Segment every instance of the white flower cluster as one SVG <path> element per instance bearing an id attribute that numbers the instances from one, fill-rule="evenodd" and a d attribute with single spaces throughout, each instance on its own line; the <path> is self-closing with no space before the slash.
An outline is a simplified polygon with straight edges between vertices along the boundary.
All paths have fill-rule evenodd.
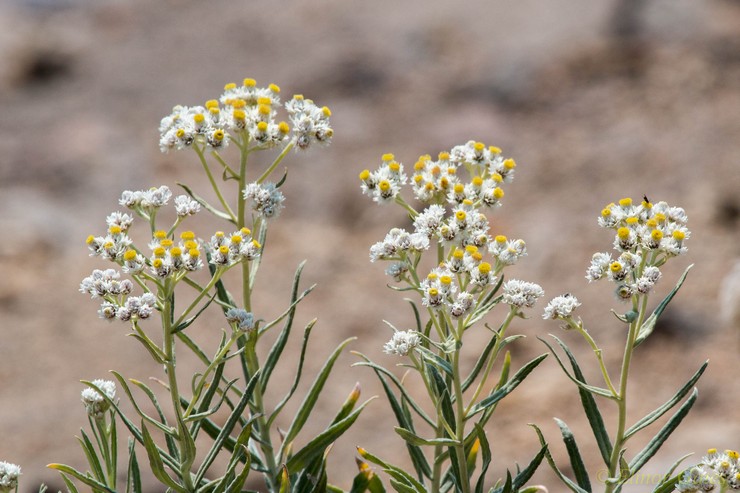
<path id="1" fill-rule="evenodd" d="M 86 387 L 81 393 L 81 399 L 89 416 L 99 419 L 102 418 L 104 413 L 110 408 L 110 403 L 104 398 L 107 397 L 111 400 L 115 398 L 116 390 L 115 382 L 99 379 L 97 379 L 91 382 L 104 393 L 105 397 L 96 390 L 90 387 Z"/>
<path id="2" fill-rule="evenodd" d="M 13 491 L 17 488 L 19 476 L 21 475 L 21 468 L 17 465 L 4 461 L 0 461 L 0 492 L 6 492 Z"/>
<path id="3" fill-rule="evenodd" d="M 606 278 L 618 284 L 617 292 L 619 297 L 627 300 L 636 294 L 648 294 L 662 275 L 659 268 L 668 258 L 686 253 L 687 249 L 684 243 L 691 235 L 686 226 L 688 219 L 684 210 L 679 207 L 672 207 L 664 202 L 651 203 L 646 199 L 636 206 L 630 198 L 625 198 L 616 203 L 608 204 L 602 211 L 598 221 L 599 225 L 616 231 L 613 247 L 620 255 L 614 260 L 608 252 L 598 252 L 593 255 L 590 266 L 586 269 L 586 277 L 590 282 Z"/>
<path id="4" fill-rule="evenodd" d="M 737 451 L 727 450 L 723 453 L 719 453 L 716 449 L 710 449 L 707 454 L 698 465 L 686 471 L 676 486 L 676 491 L 683 493 L 725 492 L 729 489 L 740 490 L 740 466 L 739 455 Z"/>
<path id="5" fill-rule="evenodd" d="M 543 316 L 544 319 L 566 319 L 570 318 L 577 307 L 581 306 L 581 304 L 576 297 L 568 293 L 567 294 L 558 296 L 552 299 L 545 308 Z"/>
<path id="6" fill-rule="evenodd" d="M 286 102 L 285 107 L 293 126 L 293 130 L 296 140 L 296 144 L 299 149 L 308 149 L 313 143 L 328 144 L 333 136 L 333 130 L 330 125 L 329 120 L 331 112 L 327 106 L 319 108 L 311 99 L 306 99 L 301 95 L 295 95 L 292 100 Z"/>
<path id="7" fill-rule="evenodd" d="M 515 163 L 512 159 L 504 159 L 501 155 L 501 150 L 492 146 L 486 147 L 483 143 L 470 141 L 465 144 L 454 147 L 450 152 L 441 152 L 435 161 L 428 155 L 421 156 L 414 165 L 414 172 L 411 178 L 411 184 L 415 198 L 424 203 L 448 203 L 452 205 L 460 205 L 466 202 L 479 206 L 492 207 L 499 206 L 504 194 L 501 184 L 513 181 Z M 393 154 L 384 154 L 380 168 L 373 172 L 365 169 L 360 175 L 363 192 L 369 195 L 378 203 L 386 203 L 397 197 L 402 185 L 409 180 L 403 171 L 403 166 L 395 160 Z M 472 177 L 469 183 L 464 183 L 458 174 L 460 168 L 467 169 Z"/>
<path id="8" fill-rule="evenodd" d="M 506 282 L 503 286 L 503 302 L 517 308 L 532 307 L 540 297 L 544 296 L 544 291 L 538 284 L 514 279 Z"/>
<path id="9" fill-rule="evenodd" d="M 176 213 L 180 217 L 184 217 L 193 215 L 197 214 L 200 210 L 201 206 L 198 202 L 192 199 L 186 195 L 179 195 L 174 199 Z"/>
<path id="10" fill-rule="evenodd" d="M 173 239 L 168 236 L 167 232 L 159 230 L 154 232 L 153 238 L 149 244 L 152 254 L 149 260 L 144 259 L 134 250 L 128 250 L 124 256 L 127 269 L 131 272 L 136 272 L 145 265 L 149 265 L 152 273 L 159 278 L 195 271 L 203 268 L 203 262 L 201 258 L 200 245 L 192 231 L 183 231 L 180 235 L 180 241 L 176 245 Z"/>
<path id="11" fill-rule="evenodd" d="M 401 356 L 406 356 L 415 348 L 421 344 L 421 338 L 419 333 L 415 331 L 396 331 L 391 340 L 384 345 L 384 352 L 388 354 L 395 354 Z"/>
<path id="12" fill-rule="evenodd" d="M 107 269 L 103 270 L 95 269 L 91 275 L 82 280 L 79 288 L 80 292 L 90 294 L 93 299 L 99 297 L 106 298 L 129 295 L 133 288 L 133 283 L 127 279 L 120 280 L 120 273 L 114 269 Z"/>
<path id="13" fill-rule="evenodd" d="M 370 251 L 370 259 L 372 263 L 378 260 L 387 260 L 404 259 L 408 253 L 417 253 L 429 249 L 429 241 L 426 236 L 418 233 L 411 234 L 401 228 L 392 228 L 382 242 L 378 242 L 371 246 Z"/>
<path id="14" fill-rule="evenodd" d="M 259 256 L 261 249 L 261 245 L 257 240 L 252 238 L 251 231 L 245 227 L 227 236 L 221 231 L 216 232 L 212 237 L 208 247 L 210 254 L 212 263 L 216 265 L 229 266 L 245 260 L 253 260 Z"/>
<path id="15" fill-rule="evenodd" d="M 172 149 L 181 150 L 196 143 L 217 150 L 227 146 L 232 139 L 251 142 L 264 149 L 282 144 L 292 129 L 288 123 L 276 120 L 277 112 L 280 107 L 280 88 L 274 84 L 264 87 L 257 87 L 255 80 L 247 78 L 240 87 L 233 83 L 227 84 L 218 100 L 209 100 L 202 106 L 175 106 L 170 114 L 162 119 L 159 126 L 161 151 L 166 152 Z M 294 138 L 298 148 L 305 149 L 315 142 L 328 143 L 334 132 L 329 123 L 330 110 L 326 107 L 319 108 L 310 100 L 298 94 L 284 105 L 293 126 Z"/>
<path id="16" fill-rule="evenodd" d="M 254 330 L 255 326 L 255 322 L 253 314 L 243 309 L 235 308 L 231 308 L 226 311 L 225 316 L 228 322 L 236 324 L 237 328 L 242 331 L 247 332 Z"/>
<path id="17" fill-rule="evenodd" d="M 403 185 L 407 182 L 408 178 L 404 172 L 403 165 L 397 162 L 393 154 L 384 154 L 382 157 L 382 164 L 376 171 L 372 172 L 365 170 L 360 174 L 362 192 L 372 197 L 375 202 L 382 204 L 392 202 L 399 194 Z"/>
<path id="18" fill-rule="evenodd" d="M 119 204 L 130 209 L 139 210 L 148 210 L 157 209 L 167 204 L 172 195 L 171 190 L 166 186 L 140 191 L 133 191 L 127 190 L 122 193 Z"/>
<path id="19" fill-rule="evenodd" d="M 113 269 L 100 270 L 96 269 L 91 275 L 83 279 L 80 285 L 80 292 L 91 294 L 92 298 L 104 298 L 98 313 L 101 318 L 109 320 L 118 319 L 122 321 L 128 321 L 135 317 L 139 319 L 147 319 L 157 307 L 156 297 L 150 293 L 146 293 L 139 297 L 128 296 L 133 289 L 133 283 L 127 279 L 120 280 L 120 273 Z"/>
<path id="20" fill-rule="evenodd" d="M 251 201 L 252 209 L 262 217 L 268 219 L 277 217 L 282 209 L 285 198 L 281 191 L 277 188 L 275 184 L 271 183 L 260 184 L 255 182 L 247 185 L 243 192 L 244 199 Z"/>

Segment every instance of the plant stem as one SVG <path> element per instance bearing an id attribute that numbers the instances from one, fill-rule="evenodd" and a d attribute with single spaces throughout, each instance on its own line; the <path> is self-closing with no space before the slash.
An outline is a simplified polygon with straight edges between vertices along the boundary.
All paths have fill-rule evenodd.
<path id="1" fill-rule="evenodd" d="M 165 355 L 165 371 L 167 375 L 170 394 L 174 411 L 176 415 L 177 427 L 177 440 L 179 445 L 181 470 L 179 472 L 182 479 L 184 488 L 190 491 L 195 491 L 192 481 L 190 467 L 193 458 L 189 457 L 187 461 L 182 459 L 186 454 L 186 448 L 184 434 L 189 432 L 183 425 L 182 412 L 180 402 L 180 396 L 176 374 L 176 363 L 174 335 L 172 334 L 173 312 L 173 286 L 170 279 L 165 282 L 164 293 L 163 291 L 164 304 L 162 312 L 163 330 L 163 343 Z"/>
<path id="2" fill-rule="evenodd" d="M 193 148 L 198 156 L 205 171 L 211 185 L 226 213 L 232 218 L 234 218 L 234 214 L 227 202 L 223 196 L 211 172 L 205 157 L 201 148 L 194 144 Z"/>
<path id="3" fill-rule="evenodd" d="M 265 415 L 263 396 L 263 392 L 259 382 L 254 388 L 252 398 L 250 401 L 250 410 L 254 416 L 258 416 L 255 421 L 255 427 L 254 431 L 258 438 L 260 447 L 264 457 L 265 465 L 269 471 L 265 474 L 269 491 L 273 492 L 278 490 L 277 479 L 279 475 L 279 470 L 275 460 L 273 447 Z M 253 377 L 259 369 L 259 363 L 256 351 L 256 333 L 254 338 L 248 337 L 243 354 L 250 374 Z"/>
<path id="4" fill-rule="evenodd" d="M 643 296 L 641 304 L 638 296 L 633 299 L 633 310 L 637 310 L 639 303 L 639 315 L 630 325 L 624 354 L 620 378 L 619 392 L 617 401 L 618 409 L 618 427 L 610 460 L 609 469 L 609 478 L 617 478 L 622 475 L 619 469 L 619 459 L 622 448 L 626 442 L 624 437 L 626 425 L 627 395 L 627 390 L 629 371 L 636 337 L 643 322 L 647 303 L 647 296 Z M 617 483 L 610 483 L 606 485 L 605 493 L 612 493 L 616 487 Z"/>
<path id="5" fill-rule="evenodd" d="M 453 384 L 456 400 L 456 439 L 458 443 L 455 447 L 458 463 L 460 470 L 460 476 L 459 480 L 463 493 L 470 493 L 469 478 L 467 468 L 467 459 L 465 453 L 465 431 L 464 427 L 466 415 L 463 400 L 463 395 L 460 377 L 460 369 L 459 365 L 460 355 L 460 351 L 458 347 L 453 354 Z"/>

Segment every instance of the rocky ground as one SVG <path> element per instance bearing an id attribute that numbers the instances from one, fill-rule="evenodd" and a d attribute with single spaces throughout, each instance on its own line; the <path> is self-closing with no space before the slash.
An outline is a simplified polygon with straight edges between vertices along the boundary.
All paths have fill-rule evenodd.
<path id="1" fill-rule="evenodd" d="M 277 313 L 287 296 L 294 265 L 306 258 L 305 282 L 320 285 L 300 309 L 300 324 L 318 315 L 315 346 L 322 356 L 347 336 L 359 337 L 352 347 L 391 367 L 396 362 L 380 351 L 389 334 L 383 319 L 402 325 L 409 318 L 401 296 L 385 288 L 384 267 L 367 262 L 367 247 L 404 220 L 403 213 L 383 211 L 359 194 L 358 171 L 378 166 L 381 153 L 390 152 L 409 165 L 421 154 L 434 154 L 471 139 L 497 145 L 518 161 L 517 176 L 493 222 L 495 232 L 526 239 L 530 253 L 511 275 L 541 283 L 549 296 L 570 291 L 584 302 L 583 318 L 605 347 L 608 364 L 618 365 L 622 334 L 608 308 L 620 308 L 606 285 L 588 285 L 582 274 L 593 252 L 607 250 L 611 239 L 594 221 L 604 204 L 629 195 L 684 206 L 691 220 L 690 254 L 666 267 L 662 289 L 667 292 L 689 262 L 696 265 L 654 336 L 640 349 L 634 368 L 633 416 L 649 411 L 673 393 L 707 357 L 711 360 L 691 414 L 645 472 L 658 473 L 684 453 L 740 447 L 738 364 L 740 273 L 740 7 L 733 1 L 654 0 L 620 13 L 617 3 L 573 0 L 502 2 L 345 2 L 334 0 L 283 3 L 116 0 L 14 0 L 0 6 L 0 250 L 0 459 L 23 465 L 23 491 L 35 491 L 41 480 L 61 490 L 61 481 L 44 465 L 62 461 L 82 467 L 82 456 L 73 437 L 85 422 L 79 399 L 80 379 L 102 378 L 111 368 L 140 380 L 160 373 L 122 326 L 97 319 L 95 303 L 76 292 L 79 280 L 101 265 L 86 255 L 85 236 L 101 231 L 122 190 L 201 181 L 194 155 L 159 153 L 157 125 L 174 104 L 198 104 L 219 94 L 224 83 L 254 76 L 260 83 L 277 82 L 287 94 L 299 92 L 333 108 L 334 145 L 290 160 L 287 208 L 272 232 L 257 304 L 267 313 Z M 525 423 L 538 422 L 555 443 L 560 435 L 551 418 L 557 415 L 571 425 L 595 468 L 597 454 L 575 392 L 552 360 L 502 403 L 488 433 L 494 446 L 494 473 L 499 474 L 537 452 L 536 438 Z M 387 427 L 392 416 L 379 398 L 333 450 L 333 465 L 345 487 L 352 474 L 354 445 L 400 457 L 402 443 Z M 366 397 L 381 392 L 369 371 L 349 368 L 357 357 L 344 355 L 314 424 L 321 427 L 358 380 Z M 560 329 L 534 316 L 515 328 L 529 336 L 513 350 L 515 366 L 545 349 L 534 337 Z M 562 490 L 545 466 L 535 478 L 555 492 Z M 587 359 L 583 343 L 571 333 L 563 335 Z M 556 459 L 566 461 L 561 445 L 553 444 Z M 643 483 L 627 491 L 650 491 Z"/>

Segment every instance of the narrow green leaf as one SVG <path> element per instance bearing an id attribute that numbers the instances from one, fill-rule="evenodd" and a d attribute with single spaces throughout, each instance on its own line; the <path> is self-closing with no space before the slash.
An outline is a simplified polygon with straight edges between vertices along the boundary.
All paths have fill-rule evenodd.
<path id="1" fill-rule="evenodd" d="M 410 299 L 406 298 L 405 300 L 409 303 L 413 311 L 414 315 L 414 319 L 416 323 L 416 331 L 420 333 L 424 332 L 423 331 L 421 319 L 419 311 L 415 303 L 415 302 Z"/>
<path id="2" fill-rule="evenodd" d="M 374 363 L 361 353 L 354 351 L 352 353 L 366 360 L 363 362 L 359 362 L 352 365 L 353 366 L 367 366 L 373 369 L 378 377 L 382 382 L 381 374 L 387 376 L 392 381 L 403 397 L 409 404 L 414 411 L 426 422 L 432 427 L 436 427 L 436 423 L 428 416 L 408 393 L 402 383 L 391 373 L 386 369 Z M 392 395 L 391 391 L 386 393 Z"/>
<path id="3" fill-rule="evenodd" d="M 129 455 L 127 478 L 127 482 L 126 493 L 142 493 L 142 488 L 140 471 L 135 451 L 135 441 L 130 438 L 128 443 Z"/>
<path id="4" fill-rule="evenodd" d="M 154 345 L 148 340 L 136 333 L 133 332 L 126 335 L 133 338 L 140 342 L 149 353 L 152 358 L 160 365 L 164 364 L 165 360 L 161 351 L 161 350 Z"/>
<path id="5" fill-rule="evenodd" d="M 64 482 L 68 489 L 68 493 L 79 493 L 78 489 L 76 487 L 69 477 L 65 474 L 61 473 L 62 478 Z"/>
<path id="6" fill-rule="evenodd" d="M 468 414 L 465 418 L 468 419 L 478 413 L 492 406 L 505 397 L 515 389 L 548 355 L 543 354 L 529 362 L 519 369 L 515 374 L 506 384 L 499 388 L 490 395 L 473 406 Z"/>
<path id="7" fill-rule="evenodd" d="M 156 427 L 166 435 L 175 436 L 175 431 L 165 423 L 162 423 L 144 413 L 138 403 L 134 398 L 127 381 L 119 373 L 112 371 L 111 373 L 115 376 L 137 412 L 142 419 Z"/>
<path id="8" fill-rule="evenodd" d="M 520 471 L 517 471 L 517 475 L 513 478 L 512 485 L 513 491 L 517 492 L 531 479 L 548 452 L 548 448 L 547 445 L 543 445 L 541 449 L 524 469 Z M 504 489 L 500 488 L 491 490 L 491 493 L 502 493 Z"/>
<path id="9" fill-rule="evenodd" d="M 526 468 L 518 472 L 517 476 L 513 479 L 513 486 L 517 491 L 527 483 L 535 473 L 548 451 L 547 446 L 543 446 L 540 450 L 530 462 Z"/>
<path id="10" fill-rule="evenodd" d="M 244 445 L 240 445 L 232 456 L 228 467 L 223 477 L 222 483 L 225 488 L 221 491 L 232 492 L 240 491 L 246 481 L 251 470 L 250 456 L 251 456 L 248 450 Z M 236 467 L 243 459 L 245 463 L 239 474 L 234 475 Z M 231 477 L 234 476 L 234 480 L 230 483 L 226 484 L 226 479 Z"/>
<path id="11" fill-rule="evenodd" d="M 273 370 L 283 351 L 290 335 L 296 309 L 295 303 L 298 298 L 298 292 L 301 275 L 306 262 L 304 261 L 299 264 L 294 275 L 290 299 L 290 306 L 287 318 L 282 331 L 271 348 L 266 359 L 262 367 L 262 375 L 260 385 L 263 392 L 266 388 Z"/>
<path id="12" fill-rule="evenodd" d="M 158 480 L 170 488 L 180 493 L 188 493 L 186 489 L 173 480 L 165 470 L 163 462 L 158 449 L 143 421 L 141 427 L 144 445 L 149 461 L 150 467 L 152 472 Z"/>
<path id="13" fill-rule="evenodd" d="M 54 463 L 47 465 L 48 468 L 60 471 L 62 473 L 73 477 L 83 483 L 92 488 L 110 493 L 117 493 L 104 484 L 85 474 L 84 474 L 69 466 L 61 464 Z M 76 488 L 72 485 L 72 486 L 76 492 Z"/>
<path id="14" fill-rule="evenodd" d="M 565 367 L 561 359 L 548 342 L 543 339 L 538 337 L 542 342 L 548 346 L 559 365 L 569 379 L 575 383 L 579 387 L 593 394 L 599 395 L 615 401 L 616 397 L 607 389 L 606 389 L 589 385 L 573 376 Z M 553 338 L 557 339 L 554 335 L 550 334 Z"/>
<path id="15" fill-rule="evenodd" d="M 279 415 L 283 408 L 294 394 L 297 388 L 301 378 L 307 350 L 307 347 L 311 332 L 317 319 L 313 319 L 305 326 L 304 333 L 298 365 L 293 383 L 285 396 L 275 407 L 267 422 L 268 429 Z"/>
<path id="16" fill-rule="evenodd" d="M 362 457 L 370 462 L 380 466 L 391 478 L 390 482 L 397 491 L 400 491 L 399 486 L 406 488 L 402 491 L 408 491 L 412 493 L 428 493 L 422 483 L 417 480 L 403 469 L 386 462 L 378 457 L 359 447 L 358 451 Z"/>
<path id="17" fill-rule="evenodd" d="M 199 483 L 204 477 L 207 471 L 227 441 L 231 436 L 232 431 L 247 407 L 255 387 L 258 383 L 260 373 L 259 369 L 248 383 L 240 400 L 220 430 L 218 436 L 215 437 L 214 442 L 206 455 L 195 476 L 195 484 Z M 232 449 L 232 451 L 236 449 L 236 443 Z"/>
<path id="18" fill-rule="evenodd" d="M 488 441 L 483 427 L 476 423 L 474 425 L 475 432 L 480 444 L 481 455 L 482 459 L 481 471 L 475 489 L 475 493 L 482 493 L 485 481 L 486 474 L 491 462 L 491 454 L 490 445 Z"/>
<path id="19" fill-rule="evenodd" d="M 541 431 L 535 424 L 528 424 L 534 429 L 538 436 L 541 445 L 545 453 L 545 457 L 552 470 L 558 477 L 569 489 L 575 493 L 589 493 L 571 480 L 561 472 L 553 460 L 552 456 L 547 448 L 547 444 Z"/>
<path id="20" fill-rule="evenodd" d="M 513 489 L 511 473 L 507 469 L 507 474 L 505 483 L 502 490 L 502 493 L 513 493 Z"/>
<path id="21" fill-rule="evenodd" d="M 458 444 L 457 440 L 446 438 L 441 438 L 425 439 L 408 430 L 401 427 L 394 427 L 395 432 L 403 439 L 410 444 L 418 446 L 435 446 L 439 445 L 446 446 L 457 446 Z"/>
<path id="22" fill-rule="evenodd" d="M 401 402 L 399 403 L 383 375 L 376 369 L 376 375 L 380 381 L 386 394 L 389 403 L 399 425 L 404 428 L 414 431 L 413 418 L 409 410 L 408 404 L 415 405 L 415 403 L 409 401 L 402 392 L 401 397 Z M 425 476 L 431 479 L 432 473 L 431 468 L 425 456 L 419 447 L 406 442 L 406 447 L 417 475 L 420 480 Z"/>
<path id="23" fill-rule="evenodd" d="M 499 333 L 495 333 L 486 346 L 480 354 L 473 368 L 470 373 L 461 385 L 463 392 L 466 391 L 475 380 L 482 369 L 483 369 L 488 358 L 495 345 Z"/>
<path id="24" fill-rule="evenodd" d="M 581 400 L 582 406 L 586 415 L 597 443 L 603 460 L 605 465 L 609 466 L 613 447 L 598 406 L 591 392 L 579 386 L 578 389 Z M 570 362 L 573 372 L 574 379 L 587 383 L 584 375 L 579 366 L 575 357 L 564 342 L 554 335 L 552 336 L 564 351 Z"/>
<path id="25" fill-rule="evenodd" d="M 218 293 L 216 291 L 208 300 L 194 315 L 182 322 L 171 330 L 172 335 L 182 331 L 191 325 L 208 307 L 214 300 Z"/>
<path id="26" fill-rule="evenodd" d="M 167 426 L 167 420 L 165 414 L 160 405 L 153 391 L 146 385 L 138 380 L 130 379 L 131 383 L 135 385 L 147 395 L 155 408 L 161 422 L 165 426 Z M 177 458 L 179 453 L 176 441 L 171 431 L 165 433 L 165 437 L 169 453 L 172 457 Z M 168 426 L 167 430 L 171 430 Z"/>
<path id="27" fill-rule="evenodd" d="M 361 412 L 370 401 L 368 400 L 362 404 L 348 416 L 340 421 L 335 423 L 312 439 L 308 444 L 292 456 L 287 462 L 288 471 L 297 471 L 302 469 L 314 459 L 321 456 L 329 445 L 333 443 L 354 423 Z"/>
<path id="28" fill-rule="evenodd" d="M 186 185 L 182 183 L 178 182 L 177 184 L 182 188 L 183 188 L 188 195 L 206 209 L 217 217 L 224 220 L 236 225 L 236 221 L 228 214 L 218 209 L 211 205 L 201 197 L 196 194 Z"/>
<path id="29" fill-rule="evenodd" d="M 562 438 L 569 456 L 571 467 L 574 473 L 577 484 L 586 491 L 591 492 L 591 486 L 588 472 L 586 468 L 578 448 L 574 435 L 565 422 L 557 418 L 554 418 L 561 431 Z"/>
<path id="30" fill-rule="evenodd" d="M 286 434 L 278 456 L 282 459 L 285 445 L 292 443 L 305 424 L 331 371 L 336 360 L 343 350 L 348 344 L 357 338 L 353 337 L 347 339 L 340 344 L 330 356 L 319 373 L 316 377 L 311 387 L 307 393 Z"/>
<path id="31" fill-rule="evenodd" d="M 636 347 L 640 344 L 652 333 L 659 318 L 669 303 L 673 298 L 681 287 L 685 280 L 689 271 L 694 266 L 691 263 L 685 270 L 674 288 L 655 309 L 648 319 L 644 321 L 639 330 L 633 347 Z"/>
<path id="32" fill-rule="evenodd" d="M 642 451 L 639 452 L 630 462 L 629 466 L 630 476 L 638 472 L 644 465 L 658 450 L 667 439 L 678 426 L 688 413 L 698 397 L 698 390 L 694 389 L 691 395 L 687 400 L 653 438 Z"/>
<path id="33" fill-rule="evenodd" d="M 677 404 L 694 386 L 708 366 L 708 361 L 706 361 L 684 386 L 670 399 L 665 403 L 641 419 L 625 432 L 625 440 L 642 429 L 648 426 L 658 419 Z"/>
<path id="34" fill-rule="evenodd" d="M 99 481 L 105 482 L 105 475 L 102 466 L 92 443 L 86 433 L 82 429 L 81 432 L 82 437 L 77 437 L 84 452 L 94 478 Z"/>
<path id="35" fill-rule="evenodd" d="M 342 420 L 347 417 L 351 413 L 360 397 L 361 393 L 361 388 L 359 382 L 357 382 L 352 390 L 347 397 L 337 413 L 331 423 L 332 425 Z"/>
<path id="36" fill-rule="evenodd" d="M 685 470 L 676 475 L 671 477 L 670 475 L 660 483 L 655 488 L 652 493 L 673 493 L 677 484 L 681 479 L 685 472 Z"/>
<path id="37" fill-rule="evenodd" d="M 418 349 L 424 360 L 430 364 L 435 366 L 440 369 L 446 374 L 451 377 L 453 376 L 453 369 L 451 363 L 447 361 L 430 350 L 425 348 L 420 347 L 416 349 Z"/>

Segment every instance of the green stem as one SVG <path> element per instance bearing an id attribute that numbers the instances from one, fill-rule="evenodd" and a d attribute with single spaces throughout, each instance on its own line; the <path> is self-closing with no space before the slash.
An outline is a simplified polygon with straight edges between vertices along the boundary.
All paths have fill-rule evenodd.
<path id="1" fill-rule="evenodd" d="M 453 354 L 453 384 L 456 400 L 456 424 L 455 428 L 457 445 L 455 447 L 461 477 L 457 479 L 462 488 L 462 493 L 469 493 L 470 489 L 469 478 L 467 468 L 467 459 L 465 453 L 465 431 L 464 427 L 466 415 L 463 400 L 463 395 L 460 377 L 460 369 L 459 365 L 460 355 L 460 350 L 457 348 Z"/>
<path id="2" fill-rule="evenodd" d="M 633 300 L 633 310 L 637 310 L 639 305 L 639 315 L 630 325 L 624 354 L 620 378 L 619 392 L 617 397 L 618 413 L 618 425 L 614 445 L 610 459 L 609 472 L 609 478 L 619 478 L 619 457 L 622 449 L 626 441 L 624 436 L 626 425 L 627 395 L 627 389 L 630 365 L 634 349 L 634 345 L 639 329 L 643 322 L 647 303 L 647 296 L 642 296 L 642 302 L 641 304 L 638 295 Z M 605 493 L 612 493 L 616 487 L 616 483 L 607 483 Z"/>
<path id="3" fill-rule="evenodd" d="M 471 408 L 475 405 L 480 394 L 485 385 L 502 346 L 502 342 L 506 330 L 517 313 L 516 309 L 512 307 L 509 312 L 500 329 L 496 335 L 497 339 L 490 355 L 481 379 L 470 401 L 468 406 L 465 410 L 465 414 L 469 413 Z"/>
<path id="4" fill-rule="evenodd" d="M 227 214 L 234 220 L 234 214 L 228 203 L 223 196 L 217 183 L 214 178 L 206 159 L 201 148 L 195 144 L 193 148 L 196 152 L 205 171 L 210 183 L 222 206 Z"/>
<path id="5" fill-rule="evenodd" d="M 614 397 L 618 397 L 618 394 L 612 383 L 603 359 L 602 350 L 597 345 L 592 337 L 584 327 L 580 324 L 574 323 L 572 319 L 567 321 L 569 325 L 577 330 L 586 340 L 592 349 L 597 359 L 605 382 L 608 388 Z"/>
<path id="6" fill-rule="evenodd" d="M 263 183 L 276 168 L 283 159 L 290 151 L 295 145 L 295 139 L 292 139 L 286 146 L 264 173 L 258 178 L 257 183 L 259 184 Z"/>
<path id="7" fill-rule="evenodd" d="M 182 409 L 180 403 L 180 396 L 176 374 L 175 340 L 172 333 L 173 311 L 173 295 L 171 280 L 168 279 L 165 283 L 165 288 L 163 293 L 164 303 L 162 314 L 163 328 L 163 335 L 165 358 L 165 371 L 167 376 L 169 389 L 172 402 L 173 410 L 176 413 L 178 430 L 177 435 L 181 461 L 181 466 L 180 475 L 182 479 L 184 488 L 190 491 L 195 491 L 192 481 L 190 467 L 185 467 L 189 461 L 182 460 L 186 452 L 186 448 L 184 436 L 189 431 L 182 425 L 183 421 Z"/>
<path id="8" fill-rule="evenodd" d="M 227 171 L 232 178 L 238 179 L 238 175 L 223 159 L 218 152 L 214 150 L 211 154 L 212 154 L 217 161 L 224 167 L 225 171 Z"/>
<path id="9" fill-rule="evenodd" d="M 279 487 L 278 483 L 278 479 L 280 472 L 275 459 L 274 453 L 274 449 L 267 424 L 263 398 L 263 392 L 261 387 L 258 383 L 254 388 L 250 405 L 250 410 L 253 416 L 257 416 L 255 422 L 254 433 L 256 434 L 263 456 L 267 470 L 265 474 L 269 491 L 277 491 Z M 256 333 L 254 338 L 248 336 L 244 351 L 244 355 L 248 370 L 251 376 L 254 376 L 259 369 L 259 363 L 256 351 Z"/>
<path id="10" fill-rule="evenodd" d="M 215 272 L 213 276 L 209 282 L 196 297 L 186 309 L 180 316 L 174 324 L 174 328 L 178 326 L 184 321 L 187 316 L 218 281 L 226 270 L 222 267 L 218 267 Z"/>

